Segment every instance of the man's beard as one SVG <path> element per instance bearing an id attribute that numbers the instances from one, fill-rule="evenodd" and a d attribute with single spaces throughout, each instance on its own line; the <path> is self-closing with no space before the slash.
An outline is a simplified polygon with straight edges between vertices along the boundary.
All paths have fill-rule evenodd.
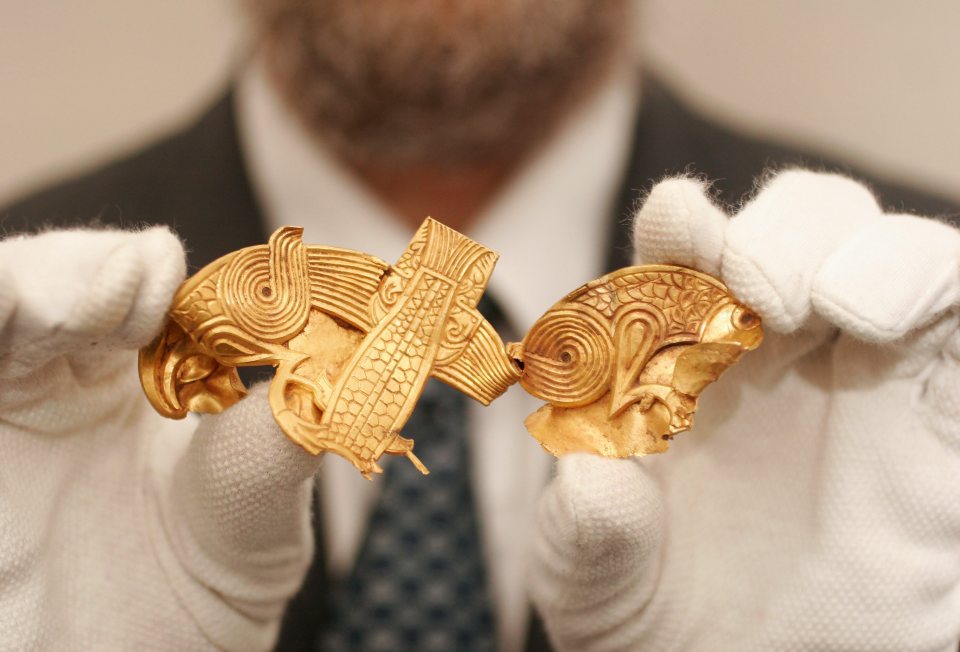
<path id="1" fill-rule="evenodd" d="M 548 135 L 566 113 L 603 78 L 610 64 L 624 49 L 629 28 L 629 0 L 246 0 L 274 84 L 311 134 L 358 164 L 468 165 L 515 158 Z"/>

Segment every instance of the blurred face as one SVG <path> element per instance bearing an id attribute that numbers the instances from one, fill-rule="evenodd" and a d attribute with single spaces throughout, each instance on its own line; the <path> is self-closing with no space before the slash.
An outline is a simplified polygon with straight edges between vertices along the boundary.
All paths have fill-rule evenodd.
<path id="1" fill-rule="evenodd" d="M 313 134 L 355 162 L 393 164 L 467 164 L 514 157 L 544 137 L 570 107 L 600 81 L 611 62 L 625 52 L 629 19 L 628 0 L 246 0 L 271 76 L 292 109 Z"/>

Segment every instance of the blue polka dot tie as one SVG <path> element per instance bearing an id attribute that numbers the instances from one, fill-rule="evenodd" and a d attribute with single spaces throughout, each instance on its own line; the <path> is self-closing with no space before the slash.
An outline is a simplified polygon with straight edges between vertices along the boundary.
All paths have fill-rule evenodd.
<path id="1" fill-rule="evenodd" d="M 412 650 L 427 652 L 482 652 L 495 650 L 495 633 L 469 472 L 468 444 L 465 431 L 467 401 L 461 393 L 435 380 L 430 380 L 404 432 L 415 439 L 415 452 L 431 472 L 423 477 L 405 458 L 390 459 L 381 496 L 371 518 L 366 538 L 350 578 L 333 591 L 326 627 L 318 639 L 318 652 L 394 652 Z"/>

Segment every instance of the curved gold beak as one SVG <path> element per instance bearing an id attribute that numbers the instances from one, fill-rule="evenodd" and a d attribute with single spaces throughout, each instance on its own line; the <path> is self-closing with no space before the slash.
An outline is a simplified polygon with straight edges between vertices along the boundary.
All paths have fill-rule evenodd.
<path id="1" fill-rule="evenodd" d="M 142 388 L 149 401 L 157 412 L 168 418 L 181 419 L 190 411 L 205 413 L 218 413 L 237 402 L 247 393 L 235 368 L 224 366 L 202 352 L 177 323 L 170 320 L 159 336 L 139 351 L 139 372 Z"/>

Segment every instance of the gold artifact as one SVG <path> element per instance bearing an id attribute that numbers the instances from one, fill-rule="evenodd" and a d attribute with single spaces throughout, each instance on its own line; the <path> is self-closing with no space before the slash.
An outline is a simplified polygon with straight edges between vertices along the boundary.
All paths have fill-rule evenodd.
<path id="1" fill-rule="evenodd" d="M 331 450 L 351 461 L 365 475 L 382 472 L 377 460 L 385 453 L 405 456 L 424 473 L 428 472 L 412 452 L 414 441 L 399 434 L 431 375 L 487 405 L 519 377 L 498 335 L 476 309 L 498 255 L 436 221 L 426 219 L 394 267 L 371 255 L 338 248 L 303 245 L 301 228 L 284 227 L 273 233 L 268 244 L 246 248 L 218 259 L 187 280 L 175 296 L 165 331 L 140 352 L 140 378 L 151 405 L 166 417 L 181 418 L 189 411 L 218 413 L 245 395 L 236 367 L 272 365 L 278 367 L 269 392 L 269 401 L 278 424 L 288 437 L 313 454 Z"/>
<path id="2" fill-rule="evenodd" d="M 581 450 L 618 457 L 665 451 L 670 437 L 691 427 L 699 393 L 762 339 L 760 319 L 713 277 L 682 267 L 663 265 L 624 268 L 588 283 L 555 304 L 519 342 L 506 346 L 477 309 L 498 255 L 428 217 L 393 267 L 372 255 L 333 247 L 304 245 L 300 227 L 282 227 L 267 243 L 233 252 L 204 267 L 177 290 L 164 331 L 139 353 L 140 379 L 147 397 L 161 415 L 182 419 L 188 411 L 218 413 L 246 394 L 236 368 L 243 366 L 276 366 L 268 398 L 278 425 L 289 438 L 313 454 L 331 450 L 351 461 L 365 476 L 382 471 L 377 462 L 383 454 L 405 455 L 423 474 L 428 472 L 413 453 L 414 440 L 400 435 L 430 375 L 487 405 L 515 382 L 548 403 L 525 421 L 530 432 L 554 456 Z"/>
<path id="3" fill-rule="evenodd" d="M 549 403 L 526 419 L 527 430 L 554 456 L 577 451 L 595 452 L 610 457 L 625 457 L 666 451 L 670 437 L 691 427 L 699 393 L 745 353 L 761 344 L 762 330 L 759 317 L 733 297 L 722 283 L 707 274 L 676 266 L 652 265 L 624 268 L 585 284 L 557 303 L 538 320 L 520 344 L 510 344 L 510 355 L 522 366 L 521 384 L 529 393 Z"/>

